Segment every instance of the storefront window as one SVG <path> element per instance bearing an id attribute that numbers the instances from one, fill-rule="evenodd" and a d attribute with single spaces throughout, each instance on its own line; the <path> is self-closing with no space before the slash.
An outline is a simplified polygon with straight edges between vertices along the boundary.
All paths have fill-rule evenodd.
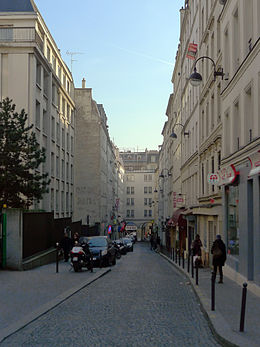
<path id="1" fill-rule="evenodd" d="M 228 254 L 237 255 L 239 254 L 239 191 L 238 186 L 230 186 L 226 188 L 227 200 L 227 226 L 228 244 L 227 246 L 228 250 Z"/>

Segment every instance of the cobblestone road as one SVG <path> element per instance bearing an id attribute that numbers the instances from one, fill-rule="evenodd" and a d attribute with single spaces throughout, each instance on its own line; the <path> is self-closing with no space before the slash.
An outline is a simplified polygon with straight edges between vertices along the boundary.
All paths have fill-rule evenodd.
<path id="1" fill-rule="evenodd" d="M 106 275 L 71 297 L 66 301 L 18 332 L 11 336 L 1 343 L 1 347 L 36 347 L 40 346 L 63 347 L 67 346 L 80 347 L 109 346 L 113 347 L 142 346 L 208 347 L 219 346 L 213 336 L 206 320 L 200 309 L 199 303 L 185 277 L 174 269 L 170 264 L 157 254 L 151 251 L 147 244 L 137 244 L 133 253 L 129 253 L 118 261 L 116 266 Z"/>

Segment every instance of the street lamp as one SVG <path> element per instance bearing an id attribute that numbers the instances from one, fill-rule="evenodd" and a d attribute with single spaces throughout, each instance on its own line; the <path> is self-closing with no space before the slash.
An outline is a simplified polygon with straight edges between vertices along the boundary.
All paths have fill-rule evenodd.
<path id="1" fill-rule="evenodd" d="M 177 135 L 174 131 L 174 127 L 172 133 L 170 136 L 171 138 L 176 139 L 177 139 Z M 188 136 L 189 138 L 189 131 L 185 132 L 184 130 L 184 136 Z M 177 123 L 173 126 L 176 127 L 174 126 L 179 125 L 183 127 L 184 129 L 184 125 L 180 124 L 182 123 Z"/>
<path id="2" fill-rule="evenodd" d="M 216 65 L 213 59 L 207 56 L 203 56 L 201 57 L 200 57 L 195 61 L 194 72 L 190 75 L 189 80 L 191 85 L 195 87 L 200 85 L 202 81 L 202 76 L 197 72 L 196 65 L 199 60 L 208 59 L 212 62 L 214 69 L 214 81 L 216 80 L 216 76 L 221 76 L 223 81 L 224 74 L 225 75 L 223 72 L 223 67 L 220 72 L 216 70 Z"/>
<path id="3" fill-rule="evenodd" d="M 169 169 L 165 168 L 163 170 L 162 168 L 161 174 L 159 176 L 160 178 L 164 178 L 168 176 L 168 177 L 172 176 L 172 175 Z M 163 175 L 163 171 L 166 170 L 167 170 L 168 174 L 167 172 L 167 176 L 165 175 Z"/>
<path id="4" fill-rule="evenodd" d="M 226 1 L 227 0 L 219 0 L 219 2 L 221 5 L 225 5 Z"/>

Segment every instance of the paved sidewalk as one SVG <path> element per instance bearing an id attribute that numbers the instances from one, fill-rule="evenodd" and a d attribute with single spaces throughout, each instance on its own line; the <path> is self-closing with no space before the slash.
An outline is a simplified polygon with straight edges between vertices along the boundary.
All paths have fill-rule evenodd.
<path id="1" fill-rule="evenodd" d="M 56 264 L 54 263 L 42 266 L 31 270 L 23 271 L 0 271 L 0 343 L 5 338 L 28 324 L 57 305 L 82 288 L 88 285 L 112 269 L 108 268 L 94 268 L 93 273 L 84 269 L 82 272 L 76 273 L 72 270 L 69 263 L 59 262 L 59 273 L 56 273 Z"/>
<path id="2" fill-rule="evenodd" d="M 185 262 L 185 269 L 177 264 L 160 252 L 160 255 L 164 257 L 187 276 L 187 285 L 191 284 L 201 303 L 203 310 L 208 318 L 213 331 L 217 338 L 227 346 L 254 347 L 260 347 L 260 298 L 248 290 L 247 291 L 246 310 L 245 319 L 244 332 L 239 332 L 240 326 L 241 303 L 242 297 L 242 287 L 235 282 L 225 277 L 225 267 L 223 268 L 224 278 L 224 284 L 218 284 L 218 276 L 215 286 L 215 311 L 211 311 L 211 270 L 208 268 L 199 268 L 198 285 L 196 285 L 195 278 L 195 268 L 194 271 L 194 279 L 187 271 L 187 265 Z"/>

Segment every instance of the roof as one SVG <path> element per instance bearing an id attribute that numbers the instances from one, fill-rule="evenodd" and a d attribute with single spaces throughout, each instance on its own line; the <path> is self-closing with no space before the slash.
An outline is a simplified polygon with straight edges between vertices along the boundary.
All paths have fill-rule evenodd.
<path id="1" fill-rule="evenodd" d="M 0 3 L 0 12 L 35 12 L 33 6 L 31 2 L 31 0 L 1 0 Z"/>

